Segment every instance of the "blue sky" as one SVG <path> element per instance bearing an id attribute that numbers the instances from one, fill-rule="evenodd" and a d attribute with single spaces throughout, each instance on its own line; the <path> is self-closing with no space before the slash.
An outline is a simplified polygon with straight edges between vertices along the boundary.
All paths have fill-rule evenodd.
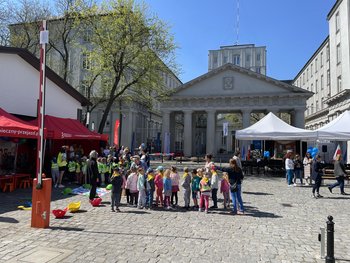
<path id="1" fill-rule="evenodd" d="M 328 35 L 328 23 L 326 17 L 336 0 L 240 0 L 240 19 L 238 44 L 254 44 L 258 46 L 267 46 L 267 75 L 280 80 L 293 79 L 307 61 Z M 207 72 L 208 65 L 208 50 L 219 49 L 220 46 L 234 44 L 236 40 L 236 12 L 237 0 L 145 0 L 151 11 L 157 14 L 160 18 L 171 26 L 171 31 L 174 35 L 175 41 L 179 47 L 177 51 L 177 61 L 183 72 L 179 77 L 184 83 Z"/>

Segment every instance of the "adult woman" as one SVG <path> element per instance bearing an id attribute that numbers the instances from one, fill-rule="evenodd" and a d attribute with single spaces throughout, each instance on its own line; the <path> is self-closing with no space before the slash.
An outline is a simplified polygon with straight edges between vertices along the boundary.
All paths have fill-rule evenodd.
<path id="1" fill-rule="evenodd" d="M 211 167 L 212 167 L 214 163 L 212 161 L 212 155 L 210 154 L 206 154 L 205 157 L 205 161 L 206 161 L 204 169 L 205 169 L 205 172 L 209 173 L 211 176 Z"/>
<path id="2" fill-rule="evenodd" d="M 302 173 L 302 165 L 303 165 L 300 159 L 299 153 L 295 155 L 294 164 L 294 186 L 296 186 L 296 179 L 299 178 L 300 180 L 301 185 L 303 184 Z"/>
<path id="3" fill-rule="evenodd" d="M 312 178 L 315 182 L 315 183 L 312 190 L 313 196 L 315 198 L 319 198 L 323 197 L 323 196 L 319 194 L 319 189 L 321 185 L 322 179 L 322 175 L 323 171 L 322 170 L 321 157 L 318 155 L 317 155 L 313 163 L 312 172 Z M 316 196 L 315 193 L 315 192 L 317 192 Z"/>
<path id="4" fill-rule="evenodd" d="M 293 185 L 294 169 L 294 163 L 292 159 L 292 152 L 290 151 L 288 151 L 286 155 L 285 164 L 286 174 L 287 176 L 288 186 L 292 186 Z"/>
<path id="5" fill-rule="evenodd" d="M 241 194 L 241 183 L 242 185 L 243 175 L 242 171 L 238 166 L 236 160 L 230 158 L 229 165 L 231 165 L 227 168 L 222 168 L 215 166 L 217 170 L 220 170 L 224 172 L 227 172 L 229 179 L 230 186 L 230 190 L 233 207 L 232 213 L 234 214 L 238 213 L 239 214 L 244 214 L 244 209 L 243 202 Z M 237 213 L 237 199 L 238 201 L 240 210 Z"/>
<path id="6" fill-rule="evenodd" d="M 346 174 L 346 172 L 345 167 L 341 161 L 341 154 L 337 154 L 335 159 L 334 168 L 334 174 L 336 178 L 337 182 L 327 187 L 332 194 L 332 189 L 337 186 L 339 186 L 342 195 L 346 195 L 346 193 L 344 191 L 344 178 Z"/>
<path id="7" fill-rule="evenodd" d="M 312 158 L 310 153 L 308 152 L 307 152 L 303 160 L 304 170 L 304 177 L 307 185 L 311 184 L 311 170 Z"/>

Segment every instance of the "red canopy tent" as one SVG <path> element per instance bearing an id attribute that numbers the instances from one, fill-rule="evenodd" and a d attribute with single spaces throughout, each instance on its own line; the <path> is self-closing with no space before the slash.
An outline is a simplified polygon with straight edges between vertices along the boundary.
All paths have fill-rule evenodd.
<path id="1" fill-rule="evenodd" d="M 48 115 L 45 115 L 44 124 L 47 131 L 45 138 L 48 139 L 52 139 L 77 140 L 91 140 L 108 141 L 108 135 L 98 133 L 91 131 L 78 121 L 78 120 L 66 118 L 61 118 Z M 38 121 L 34 120 L 30 122 L 34 124 Z"/>
<path id="2" fill-rule="evenodd" d="M 0 109 L 0 137 L 8 137 L 27 138 L 31 138 L 36 139 L 38 135 L 38 127 L 32 124 L 26 122 L 12 115 L 1 108 Z"/>

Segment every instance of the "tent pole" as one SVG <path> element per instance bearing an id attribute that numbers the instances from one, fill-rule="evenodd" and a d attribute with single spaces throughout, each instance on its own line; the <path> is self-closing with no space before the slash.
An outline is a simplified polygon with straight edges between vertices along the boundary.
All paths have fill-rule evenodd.
<path id="1" fill-rule="evenodd" d="M 16 143 L 16 148 L 14 162 L 14 171 L 16 174 L 17 170 L 17 163 L 18 149 L 18 143 Z"/>

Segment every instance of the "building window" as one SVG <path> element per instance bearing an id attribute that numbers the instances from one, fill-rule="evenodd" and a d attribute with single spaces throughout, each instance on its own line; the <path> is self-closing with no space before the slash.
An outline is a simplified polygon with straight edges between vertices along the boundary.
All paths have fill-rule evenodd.
<path id="1" fill-rule="evenodd" d="M 87 43 L 91 42 L 92 36 L 92 31 L 90 30 L 86 30 L 83 34 L 83 40 L 86 44 Z"/>
<path id="2" fill-rule="evenodd" d="M 318 80 L 316 80 L 315 85 L 315 92 L 317 95 L 318 91 Z"/>
<path id="3" fill-rule="evenodd" d="M 342 81 L 341 76 L 342 75 L 338 76 L 337 81 L 337 87 L 338 93 L 342 91 Z"/>
<path id="4" fill-rule="evenodd" d="M 317 73 L 318 69 L 318 60 L 316 57 L 315 64 L 315 73 Z"/>
<path id="5" fill-rule="evenodd" d="M 323 81 L 324 83 L 324 77 L 322 74 L 321 76 L 320 85 L 322 91 L 324 87 Z"/>
<path id="6" fill-rule="evenodd" d="M 215 55 L 213 58 L 213 63 L 216 64 L 218 63 L 218 57 Z"/>
<path id="7" fill-rule="evenodd" d="M 83 121 L 82 110 L 83 109 L 77 109 L 77 121 L 78 119 L 81 123 Z"/>
<path id="8" fill-rule="evenodd" d="M 307 82 L 309 79 L 309 68 L 307 68 Z"/>
<path id="9" fill-rule="evenodd" d="M 311 92 L 313 92 L 314 91 L 313 86 L 313 82 L 311 85 Z"/>
<path id="10" fill-rule="evenodd" d="M 311 114 L 313 114 L 314 110 L 314 104 L 312 102 L 311 107 Z"/>
<path id="11" fill-rule="evenodd" d="M 92 68 L 92 64 L 91 53 L 85 53 L 85 51 L 82 55 L 82 62 L 83 66 L 82 64 L 83 69 L 88 70 L 90 70 Z"/>
<path id="12" fill-rule="evenodd" d="M 236 65 L 240 65 L 240 55 L 233 55 L 233 64 Z"/>
<path id="13" fill-rule="evenodd" d="M 303 74 L 303 86 L 305 83 L 305 71 Z"/>
<path id="14" fill-rule="evenodd" d="M 330 84 L 330 71 L 328 68 L 327 73 L 327 86 L 331 85 Z"/>
<path id="15" fill-rule="evenodd" d="M 259 74 L 261 73 L 261 68 L 260 67 L 256 67 L 256 73 L 260 73 Z"/>
<path id="16" fill-rule="evenodd" d="M 224 56 L 223 59 L 223 64 L 226 64 L 228 60 L 227 56 Z"/>
<path id="17" fill-rule="evenodd" d="M 316 104 L 316 113 L 319 109 L 319 104 L 317 99 Z"/>
<path id="18" fill-rule="evenodd" d="M 313 64 L 311 64 L 311 70 L 310 68 L 311 78 L 313 75 Z"/>
<path id="19" fill-rule="evenodd" d="M 227 136 L 224 136 L 224 134 L 222 130 L 221 133 L 221 142 L 222 146 L 226 146 L 227 140 Z"/>
<path id="20" fill-rule="evenodd" d="M 336 31 L 337 33 L 340 29 L 340 19 L 339 12 L 337 12 L 335 17 L 335 21 Z"/>
<path id="21" fill-rule="evenodd" d="M 82 95 L 89 99 L 88 96 L 89 98 L 88 94 L 89 96 L 89 84 L 87 80 L 82 80 L 81 83 L 80 90 L 79 90 Z"/>
<path id="22" fill-rule="evenodd" d="M 256 57 L 256 60 L 260 62 L 261 58 L 261 54 L 259 52 Z"/>
<path id="23" fill-rule="evenodd" d="M 341 62 L 341 50 L 340 43 L 339 43 L 336 48 L 336 50 L 337 54 L 336 52 L 337 58 L 336 56 L 337 60 L 337 64 L 340 64 Z"/>
<path id="24" fill-rule="evenodd" d="M 323 52 L 321 52 L 320 57 L 320 65 L 322 69 L 323 66 Z"/>
<path id="25" fill-rule="evenodd" d="M 327 61 L 329 61 L 330 53 L 329 45 L 327 45 L 326 48 L 326 57 Z"/>
<path id="26" fill-rule="evenodd" d="M 324 98 L 322 96 L 321 101 L 321 110 L 324 109 Z"/>
<path id="27" fill-rule="evenodd" d="M 251 58 L 250 54 L 246 54 L 246 61 L 249 62 L 250 62 Z"/>

